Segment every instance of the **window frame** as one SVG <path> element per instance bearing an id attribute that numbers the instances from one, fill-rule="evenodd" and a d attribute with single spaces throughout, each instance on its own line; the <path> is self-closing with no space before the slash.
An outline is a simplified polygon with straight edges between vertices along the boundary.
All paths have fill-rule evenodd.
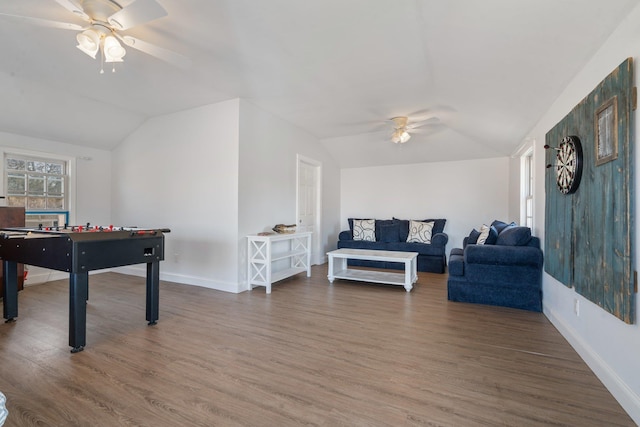
<path id="1" fill-rule="evenodd" d="M 0 147 L 2 158 L 0 169 L 2 173 L 2 180 L 0 180 L 0 194 L 6 195 L 7 175 L 6 164 L 5 160 L 7 156 L 13 156 L 35 158 L 46 161 L 48 159 L 66 162 L 68 179 L 65 197 L 66 199 L 66 210 L 55 210 L 47 211 L 26 209 L 26 215 L 33 214 L 42 214 L 43 212 L 52 213 L 60 213 L 65 214 L 69 224 L 75 224 L 76 200 L 76 190 L 77 186 L 76 179 L 76 157 L 45 152 L 28 150 L 10 147 Z M 3 203 L 6 207 L 6 199 Z"/>
<path id="2" fill-rule="evenodd" d="M 521 207 L 520 222 L 533 230 L 535 217 L 534 213 L 535 199 L 535 174 L 534 153 L 533 146 L 531 146 L 520 156 L 521 184 L 520 198 L 521 200 Z"/>

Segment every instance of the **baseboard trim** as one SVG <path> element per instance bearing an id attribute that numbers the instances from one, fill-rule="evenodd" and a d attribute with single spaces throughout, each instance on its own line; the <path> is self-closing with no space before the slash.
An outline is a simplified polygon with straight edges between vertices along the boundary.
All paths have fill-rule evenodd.
<path id="1" fill-rule="evenodd" d="M 576 351 L 589 367 L 605 386 L 622 407 L 626 411 L 636 424 L 640 425 L 640 396 L 633 391 L 627 384 L 576 332 L 574 329 L 565 322 L 551 309 L 544 307 L 543 311 L 546 316 Z"/>
<path id="2" fill-rule="evenodd" d="M 217 281 L 194 276 L 183 275 L 171 273 L 163 273 L 161 270 L 160 275 L 160 279 L 166 281 L 183 284 L 203 287 L 211 289 L 234 293 L 238 293 L 242 291 L 238 289 L 238 284 L 236 283 Z M 134 266 L 126 266 L 112 269 L 112 271 L 142 277 L 146 277 L 146 267 Z"/>
<path id="3" fill-rule="evenodd" d="M 161 270 L 160 279 L 166 281 L 183 284 L 203 287 L 211 289 L 234 293 L 239 293 L 248 289 L 246 282 L 243 288 L 239 288 L 238 284 L 229 282 L 216 281 L 193 276 L 181 275 L 170 273 L 163 273 Z M 43 270 L 37 274 L 32 271 L 29 272 L 27 280 L 24 285 L 25 287 L 42 284 L 52 281 L 59 280 L 68 280 L 70 273 L 53 270 Z M 146 267 L 142 266 L 126 266 L 117 268 L 98 270 L 89 272 L 89 275 L 106 273 L 111 271 L 141 277 L 146 277 Z"/>

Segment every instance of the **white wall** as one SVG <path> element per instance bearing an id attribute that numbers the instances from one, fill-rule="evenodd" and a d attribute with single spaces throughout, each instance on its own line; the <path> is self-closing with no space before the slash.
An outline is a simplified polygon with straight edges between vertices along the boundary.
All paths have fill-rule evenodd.
<path id="1" fill-rule="evenodd" d="M 0 132 L 0 149 L 4 152 L 26 152 L 34 154 L 62 156 L 71 158 L 71 172 L 76 178 L 75 188 L 71 189 L 72 216 L 69 221 L 75 224 L 85 224 L 89 222 L 95 225 L 106 225 L 111 224 L 111 153 L 107 151 L 50 140 L 27 137 L 10 133 Z M 25 286 L 68 277 L 68 274 L 35 267 L 29 267 L 28 279 Z M 0 174 L 3 173 L 4 162 L 0 161 Z M 0 182 L 0 194 L 4 194 L 3 182 Z"/>
<path id="2" fill-rule="evenodd" d="M 243 100 L 235 99 L 148 120 L 113 151 L 113 201 L 114 223 L 150 227 L 169 227 L 172 231 L 165 237 L 165 260 L 161 265 L 161 278 L 168 281 L 203 286 L 236 293 L 248 289 L 246 277 L 246 235 L 266 230 L 278 223 L 295 223 L 296 210 L 296 154 L 302 154 L 322 162 L 324 195 L 322 203 L 323 213 L 322 239 L 323 247 L 337 239 L 336 226 L 339 207 L 339 172 L 337 166 L 317 140 L 305 132 Z M 145 270 L 140 266 L 120 268 L 124 272 L 144 276 Z"/>
<path id="3" fill-rule="evenodd" d="M 322 221 L 319 238 L 320 253 L 315 253 L 312 259 L 324 261 L 324 253 L 334 248 L 338 233 L 340 171 L 337 164 L 315 137 L 287 122 L 255 106 L 249 102 L 241 99 L 240 106 L 239 216 L 239 226 L 241 270 L 239 274 L 246 283 L 246 235 L 269 230 L 277 223 L 294 224 L 296 220 L 296 178 L 297 155 L 302 155 L 321 163 L 322 173 L 321 181 L 322 185 L 321 197 Z"/>
<path id="4" fill-rule="evenodd" d="M 113 191 L 112 195 L 113 221 L 118 225 L 131 225 L 149 227 L 168 227 L 172 231 L 165 236 L 165 260 L 161 265 L 161 278 L 169 281 L 192 284 L 234 292 L 238 291 L 238 238 L 238 201 L 239 99 L 228 101 L 150 119 L 113 151 Z M 145 275 L 146 271 L 140 265 L 121 269 L 132 274 Z"/>
<path id="5" fill-rule="evenodd" d="M 545 273 L 543 279 L 543 304 L 545 314 L 572 345 L 635 421 L 640 425 L 640 328 L 638 324 L 640 305 L 636 293 L 636 325 L 627 325 Z M 634 85 L 639 86 L 638 57 L 640 50 L 640 6 L 638 6 L 620 25 L 607 42 L 570 84 L 531 132 L 530 137 L 536 140 L 534 159 L 536 165 L 535 196 L 536 203 L 535 216 L 536 227 L 544 239 L 544 224 L 545 196 L 544 181 L 546 170 L 544 164 L 544 148 L 545 134 L 568 113 L 612 71 L 628 57 L 634 57 L 635 69 Z M 636 173 L 634 194 L 636 202 L 634 221 L 638 224 L 638 202 L 640 198 L 639 174 Z M 637 267 L 640 258 L 638 247 L 639 229 L 637 225 L 633 241 L 634 262 Z M 638 136 L 639 113 L 637 109 L 634 113 L 634 135 Z M 580 305 L 579 316 L 574 313 L 574 303 L 577 299 Z M 640 151 L 635 147 L 635 165 L 640 159 Z"/>
<path id="6" fill-rule="evenodd" d="M 342 231 L 348 229 L 347 217 L 387 219 L 394 217 L 405 219 L 447 218 L 445 231 L 449 236 L 447 247 L 447 257 L 451 248 L 462 246 L 462 240 L 474 228 L 478 229 L 484 223 L 489 224 L 495 219 L 508 221 L 509 158 L 506 157 L 468 161 L 428 163 L 395 166 L 343 169 L 341 175 L 341 203 L 340 226 Z"/>

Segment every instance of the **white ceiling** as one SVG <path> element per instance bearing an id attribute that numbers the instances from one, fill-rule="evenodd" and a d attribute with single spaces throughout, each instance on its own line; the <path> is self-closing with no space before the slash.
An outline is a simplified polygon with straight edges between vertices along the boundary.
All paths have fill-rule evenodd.
<path id="1" fill-rule="evenodd" d="M 76 32 L 36 26 L 0 17 L 0 131 L 107 149 L 113 148 L 148 118 L 240 96 L 320 138 L 343 167 L 352 167 L 494 157 L 511 154 L 558 95 L 636 4 L 635 0 L 237 0 L 158 0 L 169 15 L 125 33 L 183 54 L 192 60 L 192 66 L 184 70 L 130 48 L 115 75 L 106 66 L 104 75 L 98 73 L 101 64 L 76 49 Z M 81 20 L 52 0 L 0 0 L 0 12 L 82 24 Z M 406 144 L 397 146 L 388 140 L 393 126 L 384 120 L 400 115 L 418 118 L 436 117 Z M 121 0 L 123 7 L 133 0 Z"/>

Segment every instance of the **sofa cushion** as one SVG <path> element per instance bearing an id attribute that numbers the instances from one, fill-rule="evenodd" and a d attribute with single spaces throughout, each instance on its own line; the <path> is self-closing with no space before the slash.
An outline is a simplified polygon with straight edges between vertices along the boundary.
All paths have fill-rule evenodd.
<path id="1" fill-rule="evenodd" d="M 511 226 L 504 229 L 498 236 L 496 243 L 496 245 L 513 246 L 526 246 L 531 239 L 531 231 L 529 227 L 515 226 Z"/>
<path id="2" fill-rule="evenodd" d="M 376 241 L 389 243 L 394 242 L 400 242 L 399 224 L 393 224 L 389 224 L 379 225 L 379 230 Z"/>
<path id="3" fill-rule="evenodd" d="M 354 219 L 353 222 L 353 228 L 352 232 L 354 240 L 359 241 L 357 240 L 365 241 L 376 242 L 375 229 L 375 219 L 370 219 L 366 220 Z"/>
<path id="4" fill-rule="evenodd" d="M 356 240 L 348 240 L 344 241 L 338 241 L 338 249 L 344 248 L 355 249 L 378 250 L 390 250 L 388 245 L 393 245 L 394 243 L 375 242 Z"/>
<path id="5" fill-rule="evenodd" d="M 444 248 L 440 246 L 436 246 L 429 244 L 420 243 L 404 242 L 398 242 L 394 243 L 387 243 L 386 250 L 394 251 L 411 252 L 416 252 L 421 255 L 440 256 L 440 257 L 444 256 Z"/>
<path id="6" fill-rule="evenodd" d="M 423 243 L 430 244 L 434 222 L 425 222 L 415 221 L 411 220 L 409 224 L 409 233 L 406 241 L 412 243 Z"/>

